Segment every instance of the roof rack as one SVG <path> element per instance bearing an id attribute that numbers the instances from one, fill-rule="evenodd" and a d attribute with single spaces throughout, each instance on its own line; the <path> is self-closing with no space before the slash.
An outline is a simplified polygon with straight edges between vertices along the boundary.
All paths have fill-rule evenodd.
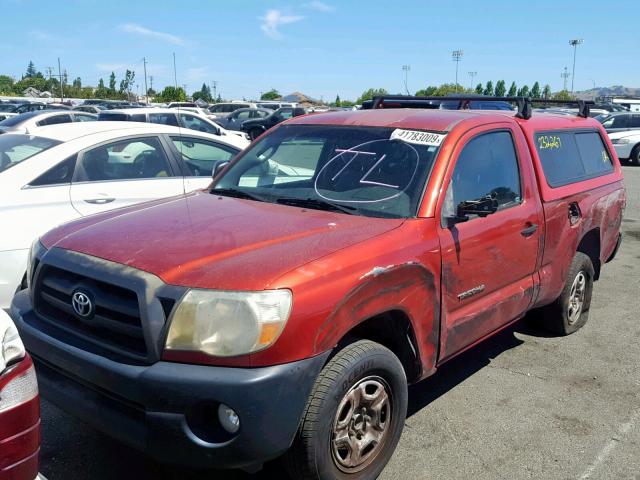
<path id="1" fill-rule="evenodd" d="M 474 101 L 489 102 L 506 102 L 515 103 L 517 107 L 517 117 L 525 119 L 531 118 L 533 104 L 543 104 L 574 105 L 578 107 L 578 116 L 588 118 L 590 111 L 590 106 L 596 103 L 592 101 L 580 100 L 559 100 L 533 99 L 529 97 L 498 97 L 492 96 L 470 95 L 436 96 L 414 96 L 394 95 L 374 96 L 371 103 L 363 104 L 363 108 L 368 109 L 384 109 L 386 104 L 392 104 L 385 108 L 398 108 L 396 107 L 410 108 L 438 108 L 440 102 L 449 101 L 457 101 L 461 102 L 460 107 L 462 110 L 470 102 Z"/>

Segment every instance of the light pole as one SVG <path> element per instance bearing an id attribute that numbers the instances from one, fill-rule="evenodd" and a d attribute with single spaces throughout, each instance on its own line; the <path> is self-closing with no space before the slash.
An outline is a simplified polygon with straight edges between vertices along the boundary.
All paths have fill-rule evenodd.
<path id="1" fill-rule="evenodd" d="M 573 39 L 569 41 L 569 43 L 574 48 L 573 63 L 573 67 L 571 79 L 572 79 L 571 88 L 571 92 L 573 95 L 574 90 L 575 70 L 576 54 L 577 46 L 583 43 L 583 39 Z"/>
<path id="2" fill-rule="evenodd" d="M 456 74 L 455 78 L 456 92 L 458 91 L 458 72 L 459 62 L 460 62 L 463 55 L 463 51 L 461 50 L 454 50 L 452 53 L 452 58 L 455 63 L 456 61 Z"/>
<path id="3" fill-rule="evenodd" d="M 470 89 L 473 89 L 474 78 L 477 76 L 477 71 L 471 71 L 467 73 L 469 75 L 471 80 L 470 81 Z"/>
<path id="4" fill-rule="evenodd" d="M 410 70 L 410 65 L 404 65 L 403 64 L 402 69 L 405 73 L 405 78 L 404 82 L 406 94 L 409 95 L 408 84 L 408 73 Z"/>
<path id="5" fill-rule="evenodd" d="M 563 91 L 567 91 L 567 80 L 569 76 L 571 76 L 572 75 L 568 73 L 567 68 L 565 65 L 563 72 L 561 74 L 562 79 L 563 77 L 564 82 L 563 87 Z"/>

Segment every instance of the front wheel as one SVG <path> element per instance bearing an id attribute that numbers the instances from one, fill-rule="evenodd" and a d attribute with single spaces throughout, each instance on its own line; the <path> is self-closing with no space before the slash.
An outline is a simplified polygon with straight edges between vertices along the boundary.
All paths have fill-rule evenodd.
<path id="1" fill-rule="evenodd" d="M 355 480 L 374 479 L 380 474 L 395 450 L 404 426 L 407 407 L 407 383 L 404 369 L 396 356 L 382 345 L 369 341 L 361 340 L 349 345 L 335 355 L 324 368 L 316 380 L 292 448 L 285 457 L 286 466 L 292 478 L 308 480 L 351 479 Z"/>
<path id="2" fill-rule="evenodd" d="M 632 165 L 640 166 L 640 144 L 635 146 L 630 155 L 629 159 L 629 163 Z"/>

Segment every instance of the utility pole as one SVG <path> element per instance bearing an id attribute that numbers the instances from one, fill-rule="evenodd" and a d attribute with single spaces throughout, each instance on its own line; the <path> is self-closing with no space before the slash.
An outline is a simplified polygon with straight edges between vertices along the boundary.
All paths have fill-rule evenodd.
<path id="1" fill-rule="evenodd" d="M 64 99 L 64 95 L 62 79 L 62 75 L 60 63 L 60 59 L 58 56 L 58 72 L 60 87 L 60 91 L 61 103 L 62 103 Z"/>
<path id="2" fill-rule="evenodd" d="M 563 77 L 564 83 L 563 91 L 567 91 L 567 80 L 570 75 L 571 77 L 571 75 L 568 71 L 567 67 L 565 66 L 563 71 L 561 74 L 562 79 Z"/>
<path id="3" fill-rule="evenodd" d="M 467 73 L 469 75 L 471 80 L 470 81 L 470 89 L 473 89 L 474 78 L 477 76 L 477 71 L 471 71 Z"/>
<path id="4" fill-rule="evenodd" d="M 573 39 L 569 41 L 569 43 L 574 48 L 573 61 L 573 67 L 571 79 L 572 83 L 571 84 L 571 92 L 573 95 L 574 91 L 575 67 L 576 59 L 576 54 L 577 46 L 583 43 L 583 39 Z"/>
<path id="5" fill-rule="evenodd" d="M 149 102 L 148 95 L 147 80 L 146 61 L 146 57 L 143 57 L 144 78 L 145 80 L 145 95 L 146 103 L 148 106 Z"/>
<path id="6" fill-rule="evenodd" d="M 404 71 L 405 75 L 404 83 L 406 94 L 408 95 L 410 94 L 408 88 L 408 73 L 410 70 L 410 65 L 402 65 L 402 70 Z"/>
<path id="7" fill-rule="evenodd" d="M 153 89 L 153 76 L 149 76 L 150 83 L 150 87 L 152 91 Z"/>
<path id="8" fill-rule="evenodd" d="M 214 80 L 212 81 L 213 91 L 213 102 L 215 103 L 217 100 L 217 87 L 218 81 Z"/>
<path id="9" fill-rule="evenodd" d="M 463 51 L 461 50 L 454 50 L 452 53 L 452 58 L 455 63 L 456 61 L 456 74 L 455 78 L 456 92 L 458 91 L 458 72 L 459 62 L 460 62 L 463 55 Z"/>
<path id="10" fill-rule="evenodd" d="M 51 80 L 52 75 L 53 67 L 47 67 L 48 75 L 49 80 Z"/>

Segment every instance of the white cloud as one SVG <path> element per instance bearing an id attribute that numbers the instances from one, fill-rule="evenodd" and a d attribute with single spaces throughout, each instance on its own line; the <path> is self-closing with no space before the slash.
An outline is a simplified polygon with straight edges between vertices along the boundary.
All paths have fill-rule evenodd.
<path id="1" fill-rule="evenodd" d="M 50 34 L 46 32 L 39 30 L 32 30 L 28 32 L 29 36 L 37 40 L 44 41 L 49 41 L 53 40 L 53 36 Z"/>
<path id="2" fill-rule="evenodd" d="M 265 16 L 259 18 L 263 22 L 260 27 L 268 37 L 276 39 L 280 38 L 281 34 L 279 30 L 281 26 L 297 22 L 304 19 L 304 17 L 299 15 L 285 15 L 281 10 L 271 9 L 266 12 Z"/>
<path id="3" fill-rule="evenodd" d="M 304 7 L 321 12 L 328 13 L 332 12 L 336 9 L 334 7 L 318 0 L 313 0 L 313 1 L 303 4 Z"/>
<path id="4" fill-rule="evenodd" d="M 186 43 L 185 40 L 177 36 L 163 32 L 155 31 L 134 23 L 127 23 L 127 24 L 118 25 L 118 29 L 125 32 L 145 36 L 154 39 L 177 45 L 183 45 Z"/>

